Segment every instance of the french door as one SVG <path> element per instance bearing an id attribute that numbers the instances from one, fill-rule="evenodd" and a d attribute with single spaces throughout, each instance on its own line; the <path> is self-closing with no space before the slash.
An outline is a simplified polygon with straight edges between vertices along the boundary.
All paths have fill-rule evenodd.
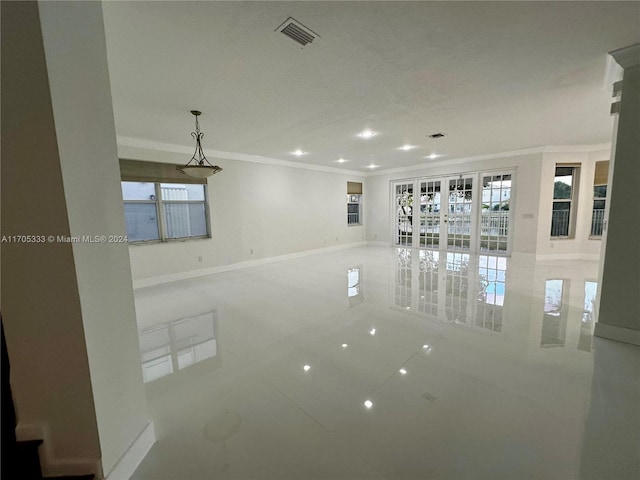
<path id="1" fill-rule="evenodd" d="M 394 202 L 394 218 L 393 222 L 395 245 L 442 250 L 507 252 L 509 247 L 511 184 L 511 173 L 489 174 L 474 173 L 455 176 L 419 179 L 394 183 L 392 187 Z"/>

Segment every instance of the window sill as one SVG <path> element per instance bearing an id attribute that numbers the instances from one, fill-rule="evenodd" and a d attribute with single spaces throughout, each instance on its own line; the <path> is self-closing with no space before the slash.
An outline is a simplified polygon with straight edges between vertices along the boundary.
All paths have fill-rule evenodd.
<path id="1" fill-rule="evenodd" d="M 156 244 L 162 244 L 179 242 L 183 242 L 199 240 L 204 240 L 211 239 L 211 236 L 199 236 L 195 237 L 189 237 L 173 238 L 161 240 L 161 239 L 156 240 L 140 241 L 136 241 L 128 242 L 129 245 L 136 246 L 140 246 Z"/>
<path id="2" fill-rule="evenodd" d="M 359 223 L 355 224 L 349 224 L 346 226 L 350 227 L 354 227 L 363 226 L 363 224 L 362 223 Z"/>

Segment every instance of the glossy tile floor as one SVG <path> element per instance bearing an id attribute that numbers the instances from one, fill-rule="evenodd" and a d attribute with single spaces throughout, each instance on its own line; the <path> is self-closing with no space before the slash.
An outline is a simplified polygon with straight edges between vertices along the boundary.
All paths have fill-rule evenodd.
<path id="1" fill-rule="evenodd" d="M 158 440 L 132 478 L 140 480 L 240 479 L 638 479 L 640 475 L 640 348 L 592 337 L 597 263 L 572 261 L 543 263 L 524 257 L 507 258 L 393 248 L 361 247 L 223 273 L 136 291 L 142 362 L 150 411 Z"/>

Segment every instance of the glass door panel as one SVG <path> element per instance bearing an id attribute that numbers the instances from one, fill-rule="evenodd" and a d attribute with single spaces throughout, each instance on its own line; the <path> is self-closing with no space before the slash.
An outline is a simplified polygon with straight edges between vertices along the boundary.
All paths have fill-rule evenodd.
<path id="1" fill-rule="evenodd" d="M 442 205 L 441 190 L 441 180 L 426 180 L 420 182 L 420 211 L 419 215 L 420 223 L 420 239 L 419 246 L 422 247 L 438 249 L 440 244 L 441 203 Z"/>
<path id="2" fill-rule="evenodd" d="M 473 176 L 454 178 L 447 179 L 448 189 L 448 203 L 446 223 L 447 245 L 448 249 L 454 249 L 469 250 L 471 245 L 473 201 Z"/>
<path id="3" fill-rule="evenodd" d="M 480 224 L 480 251 L 506 252 L 508 249 L 508 243 L 510 220 L 510 208 L 512 180 L 511 174 L 503 174 L 499 175 L 482 175 L 482 204 Z"/>
<path id="4" fill-rule="evenodd" d="M 413 203 L 414 183 L 400 183 L 394 186 L 394 192 L 395 216 L 394 221 L 395 243 L 397 245 L 412 246 L 413 234 Z"/>

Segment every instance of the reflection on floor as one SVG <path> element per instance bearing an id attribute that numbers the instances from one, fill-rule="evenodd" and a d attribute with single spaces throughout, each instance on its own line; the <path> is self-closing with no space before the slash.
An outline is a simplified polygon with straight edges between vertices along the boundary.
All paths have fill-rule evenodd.
<path id="1" fill-rule="evenodd" d="M 148 401 L 158 440 L 132 478 L 140 480 L 241 478 L 246 479 L 508 479 L 637 478 L 640 463 L 640 348 L 592 337 L 597 263 L 572 261 L 541 263 L 524 256 L 503 257 L 400 248 L 363 247 L 248 268 L 135 292 Z"/>
<path id="2" fill-rule="evenodd" d="M 186 367 L 217 355 L 216 324 L 216 312 L 212 311 L 199 315 L 153 326 L 140 332 L 139 339 L 143 377 L 145 383 L 173 373 Z"/>

